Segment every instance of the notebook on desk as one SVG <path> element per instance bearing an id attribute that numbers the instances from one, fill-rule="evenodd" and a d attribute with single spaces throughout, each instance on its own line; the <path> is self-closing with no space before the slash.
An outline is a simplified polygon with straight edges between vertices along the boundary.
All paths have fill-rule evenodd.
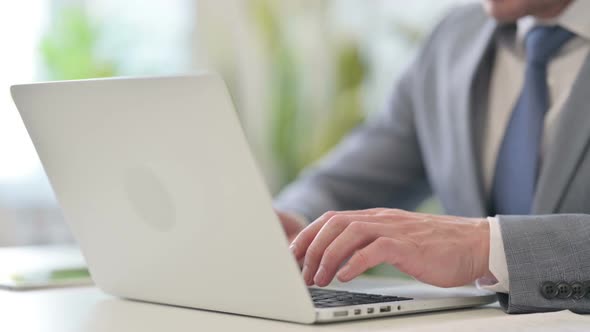
<path id="1" fill-rule="evenodd" d="M 0 288 L 15 290 L 27 290 L 43 288 L 66 287 L 74 286 L 91 285 L 92 281 L 83 258 L 77 246 L 67 245 L 42 246 L 6 247 L 0 249 Z"/>

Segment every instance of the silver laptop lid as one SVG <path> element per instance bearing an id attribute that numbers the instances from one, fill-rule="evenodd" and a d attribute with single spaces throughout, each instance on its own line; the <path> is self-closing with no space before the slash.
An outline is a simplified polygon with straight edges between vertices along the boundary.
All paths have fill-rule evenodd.
<path id="1" fill-rule="evenodd" d="M 224 83 L 217 75 L 206 74 L 192 77 L 108 79 L 47 83 L 13 86 L 11 91 L 22 118 L 35 146 L 67 220 L 87 260 L 94 280 L 104 291 L 121 297 L 305 323 L 314 322 L 315 312 L 296 263 L 288 251 L 288 244 L 271 207 L 271 199 L 250 153 Z"/>

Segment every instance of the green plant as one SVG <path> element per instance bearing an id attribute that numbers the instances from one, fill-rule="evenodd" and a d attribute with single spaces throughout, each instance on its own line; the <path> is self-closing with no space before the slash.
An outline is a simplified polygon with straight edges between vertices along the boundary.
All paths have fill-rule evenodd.
<path id="1" fill-rule="evenodd" d="M 42 38 L 40 44 L 40 52 L 44 65 L 46 78 L 52 80 L 66 80 L 115 76 L 117 67 L 111 62 L 97 56 L 96 48 L 101 38 L 100 27 L 92 22 L 84 10 L 77 6 L 63 8 L 59 10 L 52 24 Z"/>
<path id="2" fill-rule="evenodd" d="M 351 40 L 344 42 L 335 41 L 327 45 L 334 59 L 330 63 L 334 68 L 332 77 L 324 77 L 326 85 L 334 87 L 329 90 L 327 116 L 321 117 L 322 110 L 314 109 L 309 101 L 302 98 L 305 87 L 313 77 L 306 77 L 301 67 L 303 62 L 298 59 L 295 49 L 301 45 L 292 45 L 286 35 L 286 25 L 279 13 L 277 2 L 268 0 L 252 1 L 252 13 L 271 57 L 271 95 L 269 116 L 271 120 L 269 129 L 271 149 L 279 175 L 278 183 L 279 187 L 293 180 L 302 169 L 318 159 L 331 149 L 347 133 L 363 119 L 360 90 L 366 71 L 356 43 Z M 326 31 L 317 31 L 318 34 Z"/>

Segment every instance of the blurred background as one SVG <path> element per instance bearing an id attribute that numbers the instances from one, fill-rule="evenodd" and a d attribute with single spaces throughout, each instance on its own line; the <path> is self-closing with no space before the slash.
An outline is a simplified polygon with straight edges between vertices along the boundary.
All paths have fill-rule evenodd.
<path id="1" fill-rule="evenodd" d="M 219 71 L 227 81 L 246 134 L 273 194 L 294 178 L 302 168 L 318 159 L 368 114 L 380 109 L 398 74 L 415 52 L 420 43 L 440 17 L 454 5 L 465 0 L 413 1 L 391 0 L 282 0 L 152 0 L 148 1 L 84 0 L 23 0 L 0 2 L 0 156 L 0 246 L 59 243 L 68 243 L 72 240 L 38 159 L 9 94 L 9 85 L 34 81 L 137 75 L 170 75 L 212 70 Z"/>

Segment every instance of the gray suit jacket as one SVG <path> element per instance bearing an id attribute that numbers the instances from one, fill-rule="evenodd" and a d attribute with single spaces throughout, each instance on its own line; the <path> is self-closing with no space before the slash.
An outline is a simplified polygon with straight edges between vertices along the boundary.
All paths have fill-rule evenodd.
<path id="1" fill-rule="evenodd" d="M 287 187 L 275 200 L 275 206 L 281 210 L 297 212 L 313 220 L 327 210 L 360 209 L 381 206 L 411 209 L 432 192 L 437 196 L 448 214 L 475 217 L 487 216 L 489 199 L 483 191 L 481 159 L 481 136 L 487 105 L 488 86 L 494 59 L 495 35 L 499 29 L 514 28 L 499 25 L 485 14 L 480 4 L 472 4 L 457 9 L 444 19 L 434 31 L 413 64 L 405 71 L 395 88 L 387 108 L 373 117 L 343 140 L 339 146 L 318 164 L 304 172 L 299 180 Z M 546 299 L 541 292 L 541 285 L 546 281 L 572 283 L 590 281 L 590 118 L 590 56 L 584 63 L 557 125 L 557 133 L 544 158 L 533 208 L 534 214 L 529 216 L 499 216 L 509 271 L 510 295 L 499 294 L 501 302 L 508 312 L 515 313 L 569 309 L 580 312 L 590 312 L 590 295 L 583 299 Z"/>

